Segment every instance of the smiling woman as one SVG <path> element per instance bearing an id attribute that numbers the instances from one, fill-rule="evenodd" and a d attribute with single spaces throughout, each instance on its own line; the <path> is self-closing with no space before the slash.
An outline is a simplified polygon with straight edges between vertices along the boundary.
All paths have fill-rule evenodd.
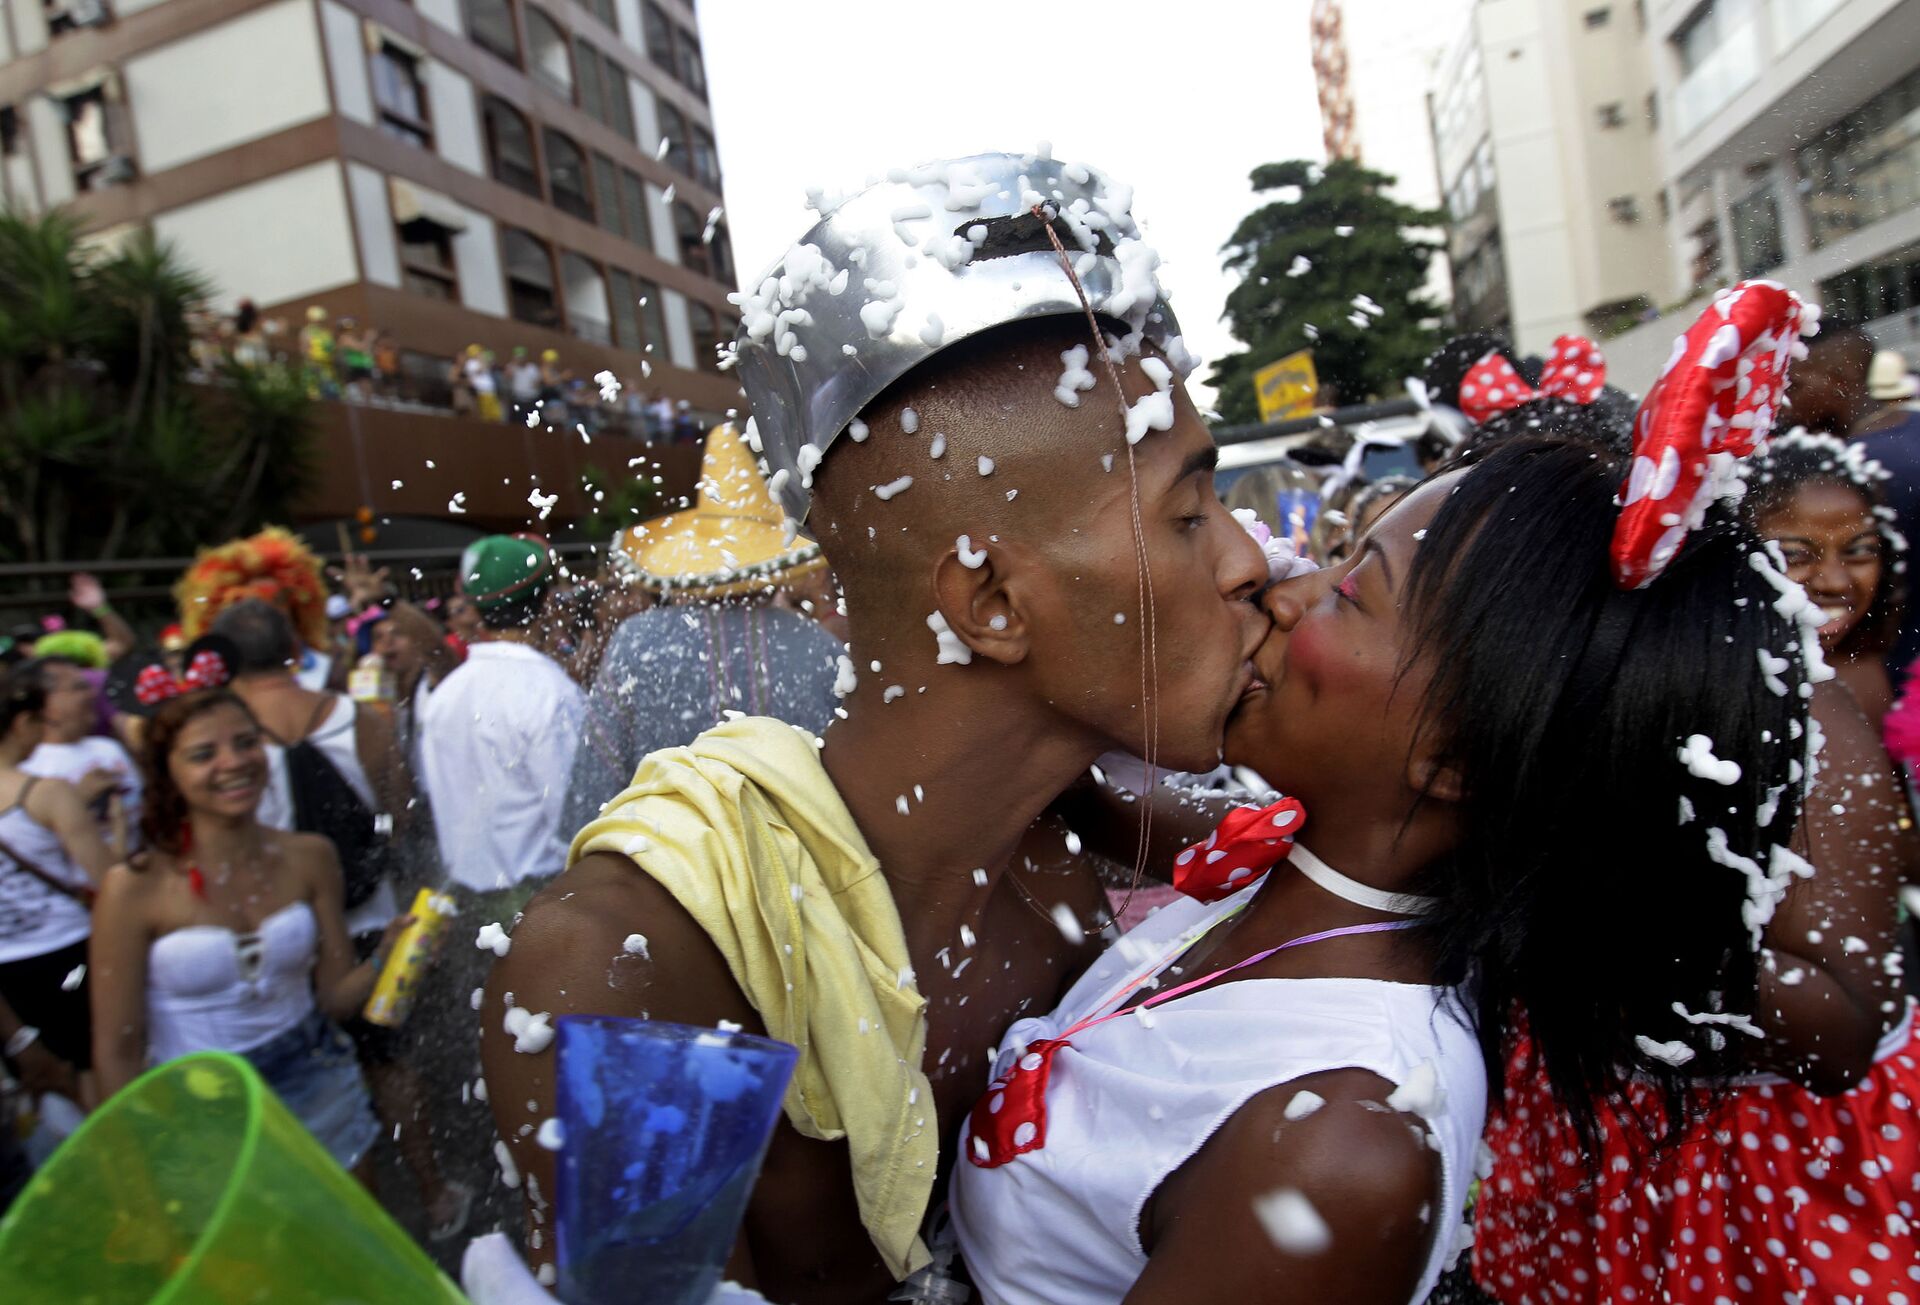
<path id="1" fill-rule="evenodd" d="M 160 701 L 147 729 L 148 851 L 107 873 L 97 905 L 88 957 L 92 994 L 95 1066 L 108 1096 L 150 1066 L 202 1049 L 242 1054 L 344 1169 L 361 1165 L 378 1132 L 350 1041 L 331 1023 L 356 1013 L 367 999 L 395 927 L 372 959 L 356 967 L 344 917 L 342 876 L 332 845 L 322 837 L 276 831 L 256 818 L 269 773 L 262 731 L 241 699 L 217 684 L 225 675 L 203 652 L 190 659 L 194 681 L 176 683 L 155 667 L 142 701 Z"/>
<path id="2" fill-rule="evenodd" d="M 1884 658 L 1898 635 L 1904 603 L 1906 542 L 1893 527 L 1880 488 L 1888 474 L 1859 448 L 1833 437 L 1796 430 L 1778 437 L 1752 468 L 1745 507 L 1755 530 L 1780 548 L 1787 576 L 1805 587 L 1826 618 L 1819 632 L 1824 653 L 1871 722 L 1878 726 L 1893 704 L 1894 690 Z"/>

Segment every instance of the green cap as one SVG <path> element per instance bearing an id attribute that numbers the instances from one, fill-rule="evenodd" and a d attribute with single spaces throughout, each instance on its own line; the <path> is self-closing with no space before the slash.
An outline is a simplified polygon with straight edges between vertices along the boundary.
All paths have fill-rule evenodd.
<path id="1" fill-rule="evenodd" d="M 537 592 L 547 584 L 553 573 L 553 555 L 545 540 L 531 534 L 487 536 L 470 545 L 460 560 L 459 591 L 483 611 L 507 602 L 522 599 Z"/>

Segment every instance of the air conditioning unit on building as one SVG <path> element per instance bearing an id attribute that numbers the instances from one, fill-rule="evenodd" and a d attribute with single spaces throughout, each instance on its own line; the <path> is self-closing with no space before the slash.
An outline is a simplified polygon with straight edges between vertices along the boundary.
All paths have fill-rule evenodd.
<path id="1" fill-rule="evenodd" d="M 125 185 L 135 180 L 137 176 L 137 168 L 134 162 L 129 156 L 118 154 L 109 157 L 100 164 L 99 179 L 102 185 Z"/>

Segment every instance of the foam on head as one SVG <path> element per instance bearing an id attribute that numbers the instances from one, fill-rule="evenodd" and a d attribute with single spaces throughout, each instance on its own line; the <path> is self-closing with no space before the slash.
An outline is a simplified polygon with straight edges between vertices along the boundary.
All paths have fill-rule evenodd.
<path id="1" fill-rule="evenodd" d="M 765 459 L 776 495 L 795 524 L 808 518 L 815 470 L 860 411 L 915 368 L 958 342 L 1006 322 L 1083 313 L 1076 278 L 1093 310 L 1123 324 L 1122 352 L 1134 353 L 1151 341 L 1181 378 L 1194 366 L 1157 282 L 1158 255 L 1143 241 L 1131 212 L 1131 189 L 1084 165 L 1059 162 L 1043 150 L 1025 155 L 989 154 L 898 170 L 848 199 L 814 201 L 824 216 L 750 290 L 731 296 L 743 316 L 733 355 L 753 414 L 748 436 Z M 1053 247 L 1049 227 L 1073 263 L 1071 278 Z"/>

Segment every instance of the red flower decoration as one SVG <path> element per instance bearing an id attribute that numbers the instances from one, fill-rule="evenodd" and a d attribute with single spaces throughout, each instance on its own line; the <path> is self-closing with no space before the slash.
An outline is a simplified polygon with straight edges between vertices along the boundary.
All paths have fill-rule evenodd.
<path id="1" fill-rule="evenodd" d="M 1288 856 L 1294 840 L 1306 821 L 1306 811 L 1298 799 L 1284 798 L 1264 808 L 1248 806 L 1230 812 L 1208 839 L 1185 850 L 1175 860 L 1172 883 L 1179 892 L 1203 902 L 1215 902 L 1240 890 Z"/>
<path id="2" fill-rule="evenodd" d="M 1460 409 L 1478 426 L 1498 414 L 1544 396 L 1557 396 L 1578 404 L 1592 404 L 1602 391 L 1606 376 L 1605 359 L 1593 341 L 1579 335 L 1558 336 L 1543 367 L 1540 387 L 1536 389 L 1521 377 L 1507 358 L 1490 349 L 1468 371 L 1459 388 Z"/>
<path id="3" fill-rule="evenodd" d="M 1678 552 L 1689 530 L 1698 526 L 1736 459 L 1747 456 L 1771 429 L 1786 388 L 1790 357 L 1805 354 L 1799 338 L 1817 331 L 1818 312 L 1781 285 L 1770 281 L 1747 281 L 1722 291 L 1696 322 L 1676 340 L 1668 362 L 1635 416 L 1633 461 L 1611 547 L 1614 580 L 1622 588 L 1642 588 L 1659 575 Z"/>
<path id="4" fill-rule="evenodd" d="M 176 680 L 162 664 L 144 666 L 136 678 L 134 690 L 137 700 L 150 708 L 186 692 L 223 687 L 231 677 L 225 662 L 220 654 L 210 649 L 204 649 L 195 655 L 183 676 Z"/>

